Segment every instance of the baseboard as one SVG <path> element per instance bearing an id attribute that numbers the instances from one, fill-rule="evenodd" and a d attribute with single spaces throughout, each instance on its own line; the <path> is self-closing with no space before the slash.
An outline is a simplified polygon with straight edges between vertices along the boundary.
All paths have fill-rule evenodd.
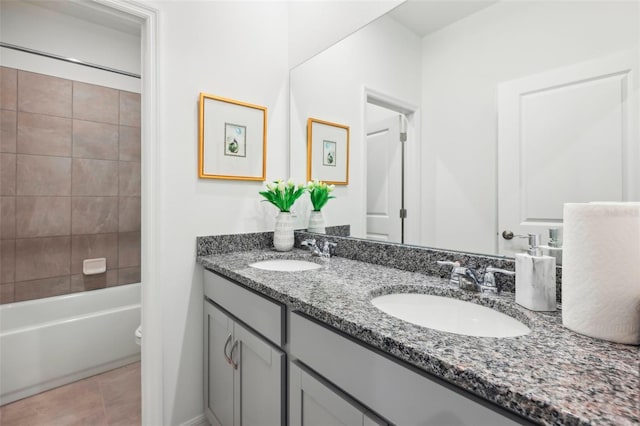
<path id="1" fill-rule="evenodd" d="M 202 414 L 189 420 L 181 424 L 180 426 L 210 426 L 204 414 Z"/>

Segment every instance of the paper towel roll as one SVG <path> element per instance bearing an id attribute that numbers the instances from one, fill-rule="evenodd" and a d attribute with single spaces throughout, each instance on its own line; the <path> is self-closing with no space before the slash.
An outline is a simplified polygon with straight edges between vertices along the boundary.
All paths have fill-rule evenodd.
<path id="1" fill-rule="evenodd" d="M 562 314 L 563 324 L 573 331 L 593 337 L 625 344 L 640 344 L 640 203 L 600 203 L 578 204 L 569 203 L 564 205 L 564 254 L 562 276 Z"/>

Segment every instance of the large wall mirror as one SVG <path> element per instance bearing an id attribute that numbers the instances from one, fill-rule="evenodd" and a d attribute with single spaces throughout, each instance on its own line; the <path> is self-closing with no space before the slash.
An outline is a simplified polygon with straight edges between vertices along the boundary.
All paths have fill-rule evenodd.
<path id="1" fill-rule="evenodd" d="M 638 101 L 640 14 L 638 1 L 409 1 L 291 70 L 290 175 L 300 181 L 306 178 L 306 122 L 309 117 L 346 124 L 351 130 L 349 185 L 335 189 L 336 198 L 324 208 L 328 225 L 351 224 L 352 236 L 455 250 L 509 256 L 526 248 L 526 240 L 501 238 L 502 232 L 548 234 L 547 229 L 562 227 L 562 209 L 565 202 L 640 200 Z"/>

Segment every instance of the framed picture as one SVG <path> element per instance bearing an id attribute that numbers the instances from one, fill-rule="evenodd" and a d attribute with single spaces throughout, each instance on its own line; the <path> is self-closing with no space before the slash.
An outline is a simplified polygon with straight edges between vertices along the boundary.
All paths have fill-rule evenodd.
<path id="1" fill-rule="evenodd" d="M 317 179 L 330 184 L 341 185 L 348 185 L 349 161 L 349 127 L 344 125 L 329 122 L 313 118 L 309 118 L 307 122 L 307 180 Z"/>
<path id="2" fill-rule="evenodd" d="M 264 181 L 266 177 L 266 152 L 267 108 L 260 106 L 208 94 L 200 93 L 199 106 L 199 178 Z"/>

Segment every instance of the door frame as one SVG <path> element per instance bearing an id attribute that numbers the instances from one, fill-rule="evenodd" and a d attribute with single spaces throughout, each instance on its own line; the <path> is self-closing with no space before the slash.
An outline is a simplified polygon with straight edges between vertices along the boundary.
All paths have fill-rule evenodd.
<path id="1" fill-rule="evenodd" d="M 141 27 L 141 98 L 142 102 L 141 119 L 141 275 L 141 321 L 145 335 L 141 341 L 141 380 L 142 424 L 154 425 L 165 424 L 163 417 L 163 349 L 162 326 L 162 285 L 158 273 L 161 221 L 159 203 L 161 189 L 160 170 L 161 140 L 159 128 L 159 11 L 138 1 L 128 0 L 91 0 L 96 7 L 106 13 L 115 12 L 138 21 Z"/>
<path id="2" fill-rule="evenodd" d="M 367 192 L 364 187 L 367 180 L 367 149 L 366 138 L 367 128 L 366 105 L 369 103 L 386 108 L 404 115 L 408 119 L 407 138 L 405 149 L 405 207 L 408 213 L 405 221 L 404 244 L 420 245 L 421 225 L 421 185 L 422 179 L 420 165 L 421 144 L 420 139 L 420 111 L 417 105 L 363 85 L 361 108 L 362 136 L 362 156 L 359 160 L 362 165 L 362 173 L 361 178 L 363 183 L 362 200 L 362 214 L 361 219 L 365 229 L 367 216 L 366 208 L 367 204 Z"/>

